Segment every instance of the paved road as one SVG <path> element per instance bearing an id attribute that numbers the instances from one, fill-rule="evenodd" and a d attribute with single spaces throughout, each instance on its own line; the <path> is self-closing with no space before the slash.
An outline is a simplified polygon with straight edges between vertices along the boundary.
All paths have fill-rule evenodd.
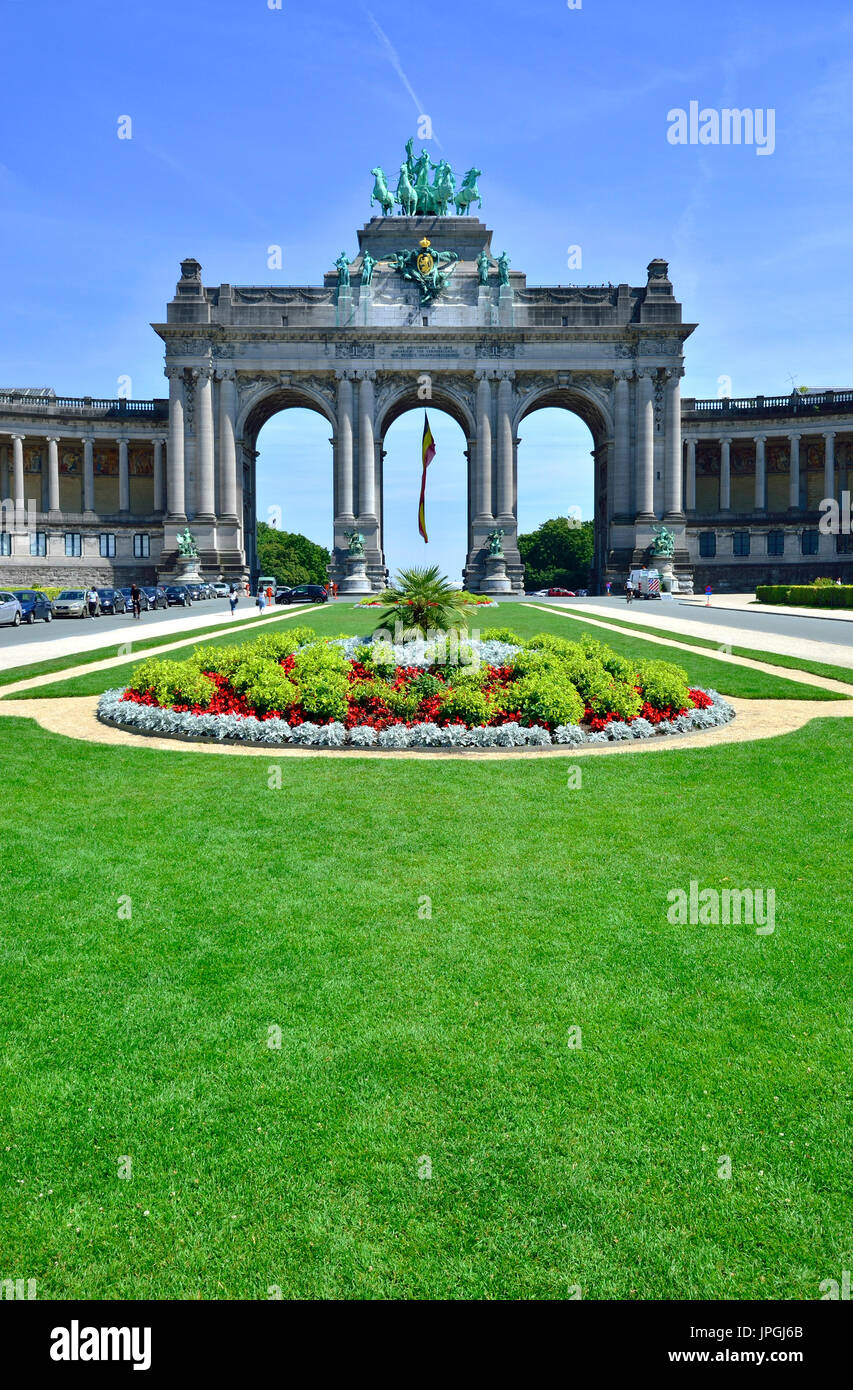
<path id="1" fill-rule="evenodd" d="M 635 601 L 629 608 L 623 597 L 605 598 L 583 600 L 567 600 L 551 599 L 535 601 L 581 609 L 586 606 L 608 612 L 610 616 L 654 621 L 663 625 L 673 620 L 695 624 L 699 636 L 703 626 L 725 627 L 853 647 L 853 624 L 848 620 L 822 616 L 814 618 L 763 611 L 748 611 L 719 607 L 690 604 L 673 601 Z"/>
<path id="2" fill-rule="evenodd" d="M 232 620 L 228 599 L 201 601 L 186 609 L 180 607 L 144 612 L 138 621 L 130 613 L 116 616 L 103 615 L 95 619 L 55 619 L 50 623 L 22 624 L 18 629 L 8 626 L 0 627 L 0 670 L 71 655 L 115 647 L 151 636 L 176 637 L 199 629 L 225 627 L 259 619 L 255 601 L 243 598 Z M 294 610 L 278 607 L 274 611 L 278 614 Z"/>

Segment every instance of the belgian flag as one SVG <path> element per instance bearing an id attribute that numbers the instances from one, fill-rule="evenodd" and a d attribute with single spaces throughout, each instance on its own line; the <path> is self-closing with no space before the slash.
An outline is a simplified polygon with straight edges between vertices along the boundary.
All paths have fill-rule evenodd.
<path id="1" fill-rule="evenodd" d="M 422 478 L 418 514 L 418 529 L 425 542 L 428 543 L 428 537 L 426 529 L 425 512 L 425 492 L 427 469 L 436 452 L 435 442 L 429 424 L 428 417 L 425 411 L 422 445 Z"/>

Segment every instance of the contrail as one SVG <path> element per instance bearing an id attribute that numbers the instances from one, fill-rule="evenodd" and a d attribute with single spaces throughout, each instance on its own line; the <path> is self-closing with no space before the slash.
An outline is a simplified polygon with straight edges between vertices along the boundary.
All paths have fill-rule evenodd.
<path id="1" fill-rule="evenodd" d="M 424 109 L 417 96 L 401 64 L 398 53 L 385 33 L 380 26 L 372 13 L 368 9 L 366 12 L 373 28 L 384 48 L 391 64 L 414 102 L 418 115 L 425 114 Z M 441 143 L 433 132 L 433 138 L 437 146 L 442 149 Z"/>

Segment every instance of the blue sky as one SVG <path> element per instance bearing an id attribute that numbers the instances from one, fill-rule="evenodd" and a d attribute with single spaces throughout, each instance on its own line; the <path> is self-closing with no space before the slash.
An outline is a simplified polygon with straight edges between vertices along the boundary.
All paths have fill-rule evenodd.
<path id="1" fill-rule="evenodd" d="M 853 13 L 837 0 L 693 3 L 584 0 L 578 10 L 559 0 L 415 5 L 321 3 L 269 9 L 267 0 L 211 0 L 126 6 L 92 0 L 79 5 L 3 0 L 4 98 L 0 112 L 0 385 L 51 385 L 60 393 L 114 396 L 119 375 L 131 375 L 135 397 L 165 394 L 160 343 L 148 325 L 162 317 L 184 255 L 200 259 L 206 283 L 316 283 L 370 215 L 371 165 L 395 166 L 420 114 L 430 115 L 437 143 L 455 168 L 481 167 L 482 217 L 531 284 L 644 282 L 648 259 L 664 255 L 687 319 L 700 325 L 687 346 L 685 395 L 717 395 L 719 376 L 731 377 L 733 395 L 852 383 L 851 318 Z M 438 447 L 427 496 L 434 524 L 428 549 L 415 534 L 419 415 L 405 416 L 388 435 L 386 526 L 391 567 L 425 556 L 458 575 L 465 545 L 465 484 L 462 434 L 438 411 L 430 417 Z M 282 506 L 283 524 L 328 544 L 331 506 L 328 426 L 301 411 L 278 416 L 261 434 L 260 507 Z M 577 504 L 588 514 L 591 497 L 590 436 L 573 417 L 545 411 L 524 423 L 519 485 L 522 529 Z M 707 107 L 774 108 L 776 151 L 763 157 L 747 146 L 674 146 L 667 141 L 667 113 L 694 100 Z M 283 246 L 282 271 L 268 271 L 265 251 L 273 243 Z M 582 246 L 583 270 L 568 270 L 567 247 Z M 118 118 L 132 116 L 132 140 L 117 139 Z"/>

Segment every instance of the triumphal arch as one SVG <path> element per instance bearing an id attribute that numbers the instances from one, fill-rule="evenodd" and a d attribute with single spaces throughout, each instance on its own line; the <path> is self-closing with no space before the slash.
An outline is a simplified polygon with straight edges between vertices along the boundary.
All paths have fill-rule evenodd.
<path id="1" fill-rule="evenodd" d="M 277 411 L 298 405 L 316 410 L 328 420 L 334 455 L 333 579 L 344 580 L 353 531 L 362 536 L 367 576 L 375 589 L 384 586 L 383 443 L 388 427 L 404 410 L 431 404 L 449 413 L 465 432 L 468 473 L 468 542 L 464 573 L 465 585 L 476 591 L 484 584 L 487 538 L 499 527 L 511 589 L 524 586 L 517 541 L 518 460 L 526 416 L 539 408 L 559 406 L 574 412 L 590 426 L 595 483 L 595 568 L 599 578 L 608 571 L 621 576 L 645 555 L 660 521 L 675 535 L 675 568 L 688 563 L 684 529 L 680 395 L 683 343 L 694 327 L 684 323 L 663 259 L 649 262 L 646 284 L 591 287 L 531 286 L 504 250 L 493 252 L 491 232 L 477 216 L 479 170 L 469 170 L 459 184 L 446 160 L 432 166 L 425 152 L 415 159 L 410 141 L 394 198 L 381 169 L 373 170 L 379 212 L 358 231 L 358 252 L 352 259 L 344 250 L 318 286 L 206 286 L 197 260 L 186 259 L 165 322 L 153 325 L 165 343 L 169 398 L 164 558 L 174 550 L 175 536 L 190 521 L 205 572 L 225 573 L 254 568 L 256 439 L 263 424 Z M 571 501 L 555 478 L 555 510 Z"/>

